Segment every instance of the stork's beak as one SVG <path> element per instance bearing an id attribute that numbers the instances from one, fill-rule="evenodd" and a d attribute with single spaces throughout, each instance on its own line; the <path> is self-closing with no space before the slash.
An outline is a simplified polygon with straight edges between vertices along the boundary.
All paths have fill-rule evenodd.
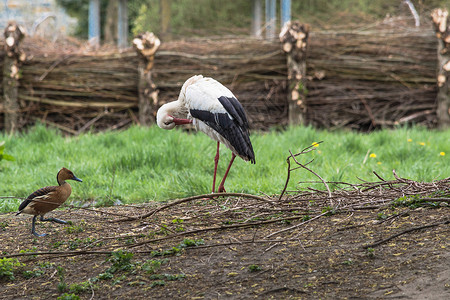
<path id="1" fill-rule="evenodd" d="M 177 118 L 173 118 L 173 123 L 174 121 L 175 125 L 180 125 L 191 124 L 192 122 L 192 120 L 186 119 Z"/>

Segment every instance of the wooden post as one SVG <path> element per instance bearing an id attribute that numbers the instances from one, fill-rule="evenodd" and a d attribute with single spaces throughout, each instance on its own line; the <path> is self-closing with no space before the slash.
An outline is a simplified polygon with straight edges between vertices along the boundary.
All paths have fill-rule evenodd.
<path id="1" fill-rule="evenodd" d="M 158 105 L 158 91 L 151 77 L 151 70 L 153 66 L 155 54 L 160 45 L 160 40 L 152 33 L 147 32 L 139 35 L 133 40 L 133 45 L 138 53 L 140 60 L 138 68 L 139 78 L 138 88 L 139 98 L 139 113 L 138 113 L 140 125 L 148 126 L 154 123 L 156 115 L 156 109 Z"/>
<path id="2" fill-rule="evenodd" d="M 449 83 L 450 75 L 450 21 L 448 15 L 448 10 L 436 9 L 431 14 L 435 29 L 436 35 L 438 39 L 438 60 L 437 81 L 438 85 L 437 106 L 437 110 L 438 126 L 441 128 L 450 128 L 450 81 Z"/>
<path id="3" fill-rule="evenodd" d="M 108 1 L 105 14 L 103 29 L 103 43 L 112 45 L 117 42 L 118 45 L 118 27 L 119 29 L 118 22 L 118 5 L 119 1 Z"/>
<path id="4" fill-rule="evenodd" d="M 16 131 L 17 127 L 19 105 L 18 103 L 19 69 L 20 63 L 25 60 L 26 56 L 19 46 L 21 41 L 24 37 L 24 30 L 13 21 L 10 21 L 4 32 L 5 40 L 5 44 L 4 49 L 6 54 L 4 59 L 3 72 L 3 104 L 5 113 L 4 124 L 5 132 L 12 133 Z"/>
<path id="5" fill-rule="evenodd" d="M 288 21 L 283 27 L 280 33 L 280 40 L 282 44 L 283 51 L 287 54 L 288 80 L 288 97 L 289 111 L 288 116 L 290 125 L 304 125 L 306 122 L 305 117 L 306 109 L 307 109 L 305 101 L 307 92 L 306 83 L 306 54 L 309 30 L 309 26 L 301 24 L 296 21 Z"/>

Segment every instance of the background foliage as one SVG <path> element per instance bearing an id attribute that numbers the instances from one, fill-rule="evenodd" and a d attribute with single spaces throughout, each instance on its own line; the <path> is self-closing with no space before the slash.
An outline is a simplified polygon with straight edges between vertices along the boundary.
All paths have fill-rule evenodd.
<path id="1" fill-rule="evenodd" d="M 189 0 L 171 0 L 171 16 L 170 23 L 171 33 L 174 38 L 195 35 L 205 36 L 219 34 L 250 34 L 253 1 Z M 404 1 L 381 0 L 377 1 L 365 0 L 292 0 L 292 18 L 311 25 L 315 28 L 328 28 L 338 25 L 347 25 L 355 23 L 373 22 L 389 16 L 412 16 Z M 149 30 L 161 36 L 161 12 L 160 1 L 168 0 L 128 0 L 129 28 L 131 36 Z M 77 36 L 83 38 L 87 37 L 89 0 L 56 0 L 60 5 L 66 9 L 69 14 L 79 20 L 78 28 L 76 32 Z M 414 6 L 423 20 L 428 19 L 430 11 L 437 7 L 450 7 L 450 0 L 414 0 Z M 115 1 L 101 0 L 101 17 L 102 27 L 105 24 L 107 5 Z"/>

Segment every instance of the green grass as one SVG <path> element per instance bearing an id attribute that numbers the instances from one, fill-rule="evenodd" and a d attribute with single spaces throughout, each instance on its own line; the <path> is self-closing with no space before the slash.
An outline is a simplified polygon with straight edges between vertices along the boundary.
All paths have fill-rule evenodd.
<path id="1" fill-rule="evenodd" d="M 202 133 L 188 133 L 181 130 L 166 131 L 154 126 L 149 128 L 133 127 L 125 131 L 115 131 L 98 134 L 90 133 L 74 137 L 65 137 L 55 130 L 39 125 L 26 132 L 12 136 L 0 135 L 0 141 L 5 141 L 5 151 L 17 160 L 0 162 L 0 196 L 26 197 L 40 187 L 56 184 L 56 174 L 62 166 L 72 170 L 83 182 L 71 182 L 73 190 L 69 203 L 80 205 L 91 203 L 104 205 L 118 203 L 134 203 L 165 200 L 210 192 L 216 144 Z M 314 158 L 314 162 L 308 166 L 328 181 L 358 182 L 358 178 L 376 181 L 373 170 L 386 179 L 393 179 L 392 168 L 400 176 L 420 181 L 428 181 L 450 177 L 450 131 L 433 131 L 422 128 L 402 128 L 395 130 L 384 130 L 366 134 L 345 131 L 329 132 L 306 127 L 295 127 L 282 132 L 254 133 L 252 139 L 256 156 L 256 166 L 237 158 L 225 185 L 228 192 L 241 192 L 257 194 L 280 194 L 286 179 L 286 159 L 290 149 L 294 154 L 315 142 L 323 141 L 314 152 L 299 157 L 300 162 L 306 162 Z M 317 180 L 313 175 L 304 170 L 293 171 L 288 191 L 299 189 L 298 182 Z M 21 201 L 17 199 L 0 199 L 0 212 L 15 211 Z M 223 175 L 231 155 L 229 150 L 222 145 L 218 179 Z M 317 183 L 316 188 L 324 188 Z"/>

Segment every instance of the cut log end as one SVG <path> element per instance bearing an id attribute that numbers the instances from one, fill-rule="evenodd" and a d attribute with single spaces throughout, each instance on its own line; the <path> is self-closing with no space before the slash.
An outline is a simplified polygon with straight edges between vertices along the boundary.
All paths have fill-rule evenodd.
<path id="1" fill-rule="evenodd" d="M 447 61 L 443 66 L 443 70 L 448 71 L 446 72 L 450 71 L 450 61 Z"/>
<path id="2" fill-rule="evenodd" d="M 160 39 L 155 35 L 151 32 L 146 32 L 146 33 L 138 35 L 137 37 L 133 39 L 133 45 L 139 54 L 147 58 L 148 58 L 154 55 L 158 49 L 161 43 Z"/>
<path id="3" fill-rule="evenodd" d="M 291 44 L 287 42 L 283 44 L 283 50 L 286 54 L 287 53 L 291 52 L 292 48 L 292 44 Z"/>
<path id="4" fill-rule="evenodd" d="M 297 40 L 296 45 L 296 46 L 298 49 L 302 49 L 302 50 L 306 49 L 306 42 L 305 42 L 301 39 L 299 40 Z"/>
<path id="5" fill-rule="evenodd" d="M 441 74 L 437 77 L 438 86 L 441 87 L 446 83 L 446 76 Z"/>
<path id="6" fill-rule="evenodd" d="M 292 101 L 296 101 L 298 100 L 300 96 L 298 91 L 296 90 L 292 90 L 291 95 L 291 99 Z"/>
<path id="7" fill-rule="evenodd" d="M 137 50 L 141 51 L 145 48 L 144 47 L 142 40 L 138 38 L 134 38 L 136 39 L 133 39 L 132 43 Z"/>
<path id="8" fill-rule="evenodd" d="M 5 41 L 7 46 L 11 48 L 12 47 L 14 46 L 15 42 L 15 38 L 11 36 L 10 36 L 6 38 Z"/>
<path id="9" fill-rule="evenodd" d="M 282 29 L 279 36 L 280 41 L 283 45 L 282 47 L 284 52 L 289 53 L 293 50 L 294 47 L 303 51 L 306 49 L 306 45 L 308 37 L 309 30 L 309 26 L 305 24 L 301 24 L 297 21 L 293 22 L 290 21 L 285 24 Z"/>
<path id="10" fill-rule="evenodd" d="M 446 35 L 444 39 L 443 39 L 445 43 L 450 44 L 450 33 L 449 31 L 448 35 Z"/>
<path id="11" fill-rule="evenodd" d="M 431 14 L 432 20 L 436 27 L 439 32 L 444 33 L 447 29 L 448 12 L 447 9 L 442 9 L 438 8 L 440 9 L 435 9 Z"/>

